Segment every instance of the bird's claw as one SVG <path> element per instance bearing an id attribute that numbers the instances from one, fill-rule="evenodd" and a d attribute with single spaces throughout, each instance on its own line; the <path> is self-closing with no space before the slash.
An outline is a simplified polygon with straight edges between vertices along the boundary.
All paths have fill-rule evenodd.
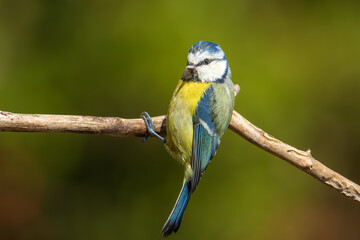
<path id="1" fill-rule="evenodd" d="M 150 116 L 147 112 L 142 112 L 140 116 L 144 121 L 146 126 L 147 130 L 146 134 L 143 140 L 141 141 L 145 143 L 150 136 L 151 136 L 150 131 L 153 130 L 153 124 L 152 120 Z"/>
<path id="2" fill-rule="evenodd" d="M 153 122 L 150 116 L 147 112 L 142 112 L 140 116 L 144 121 L 147 129 L 147 132 L 143 140 L 141 141 L 146 142 L 149 137 L 152 136 L 153 136 L 159 139 L 165 143 L 166 143 L 166 140 L 159 135 L 154 131 L 154 127 Z"/>

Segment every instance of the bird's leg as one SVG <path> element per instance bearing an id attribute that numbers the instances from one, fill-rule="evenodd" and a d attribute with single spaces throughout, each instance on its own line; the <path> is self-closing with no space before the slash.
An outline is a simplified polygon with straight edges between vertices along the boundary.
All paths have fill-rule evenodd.
<path id="1" fill-rule="evenodd" d="M 166 140 L 155 132 L 154 129 L 152 120 L 150 116 L 147 112 L 142 112 L 140 116 L 144 121 L 147 129 L 147 133 L 144 139 L 143 138 L 143 142 L 147 142 L 145 141 L 151 136 L 153 136 L 157 138 L 163 142 L 166 143 Z"/>

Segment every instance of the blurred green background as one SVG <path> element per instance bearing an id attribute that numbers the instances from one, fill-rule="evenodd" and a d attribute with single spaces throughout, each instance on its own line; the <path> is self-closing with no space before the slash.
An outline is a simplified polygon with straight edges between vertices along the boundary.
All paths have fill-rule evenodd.
<path id="1" fill-rule="evenodd" d="M 0 110 L 22 113 L 40 113 L 135 117 L 145 110 L 153 116 L 165 114 L 170 98 L 186 64 L 186 55 L 190 46 L 200 40 L 212 41 L 221 45 L 227 56 L 233 75 L 232 80 L 242 86 L 234 108 L 253 123 L 283 141 L 304 150 L 310 148 L 314 157 L 355 182 L 360 183 L 360 126 L 360 1 L 269 1 L 261 0 L 225 1 L 133 1 L 0 0 Z M 160 231 L 170 212 L 181 188 L 183 168 L 169 156 L 160 142 L 151 138 L 145 145 L 137 138 L 117 138 L 93 135 L 22 133 L 0 133 L 0 239 L 161 239 Z M 179 232 L 169 239 L 355 239 L 359 236 L 360 212 L 359 204 L 343 196 L 287 163 L 257 148 L 229 130 L 224 136 L 218 153 L 191 199 Z"/>

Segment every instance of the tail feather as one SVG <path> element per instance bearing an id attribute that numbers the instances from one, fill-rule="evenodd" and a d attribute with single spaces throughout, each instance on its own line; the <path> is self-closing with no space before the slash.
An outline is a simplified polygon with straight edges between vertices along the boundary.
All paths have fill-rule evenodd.
<path id="1" fill-rule="evenodd" d="M 191 187 L 191 183 L 185 181 L 182 188 L 174 207 L 163 228 L 161 232 L 164 238 L 165 237 L 169 235 L 173 232 L 177 232 L 180 226 L 184 213 L 185 210 L 190 198 L 191 193 L 190 191 Z"/>

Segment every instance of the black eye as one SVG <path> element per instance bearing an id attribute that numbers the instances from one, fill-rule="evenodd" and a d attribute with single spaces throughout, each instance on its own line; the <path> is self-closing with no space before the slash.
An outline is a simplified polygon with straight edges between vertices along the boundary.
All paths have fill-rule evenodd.
<path id="1" fill-rule="evenodd" d="M 204 62 L 205 65 L 207 65 L 211 62 L 210 61 L 209 59 L 205 59 Z"/>

